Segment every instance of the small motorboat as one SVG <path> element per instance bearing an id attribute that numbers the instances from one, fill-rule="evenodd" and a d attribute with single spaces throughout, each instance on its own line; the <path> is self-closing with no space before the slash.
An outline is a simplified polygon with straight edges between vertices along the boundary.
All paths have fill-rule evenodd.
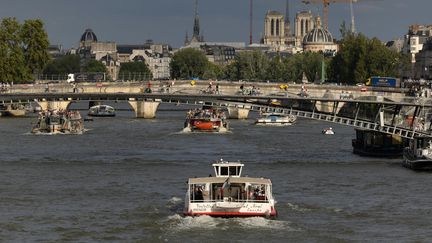
<path id="1" fill-rule="evenodd" d="M 88 116 L 103 117 L 112 117 L 116 115 L 115 113 L 115 109 L 113 107 L 106 105 L 97 105 L 91 107 L 88 112 Z"/>
<path id="2" fill-rule="evenodd" d="M 267 125 L 278 126 L 291 125 L 295 123 L 297 118 L 296 116 L 287 114 L 275 113 L 262 113 L 261 116 L 263 117 L 258 118 L 255 123 L 257 125 Z"/>
<path id="3" fill-rule="evenodd" d="M 333 131 L 332 127 L 328 127 L 330 128 L 326 128 L 322 130 L 322 133 L 326 135 L 334 135 L 334 131 Z"/>
<path id="4" fill-rule="evenodd" d="M 242 177 L 241 175 L 244 164 L 239 162 L 228 162 L 222 160 L 213 164 L 215 176 L 196 178 L 189 178 L 187 191 L 185 201 L 184 216 L 196 216 L 205 215 L 219 217 L 264 217 L 271 218 L 276 216 L 275 201 L 272 194 L 272 184 L 270 179 L 247 177 Z"/>

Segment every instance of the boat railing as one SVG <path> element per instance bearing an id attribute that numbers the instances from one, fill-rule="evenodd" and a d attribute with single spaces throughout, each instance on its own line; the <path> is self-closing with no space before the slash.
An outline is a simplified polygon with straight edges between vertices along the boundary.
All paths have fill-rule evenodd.
<path id="1" fill-rule="evenodd" d="M 210 203 L 223 202 L 227 202 L 246 203 L 267 203 L 269 202 L 268 198 L 264 197 L 266 198 L 252 199 L 234 199 L 234 198 L 226 200 L 222 199 L 211 199 L 197 200 L 191 199 L 190 202 L 193 203 Z"/>

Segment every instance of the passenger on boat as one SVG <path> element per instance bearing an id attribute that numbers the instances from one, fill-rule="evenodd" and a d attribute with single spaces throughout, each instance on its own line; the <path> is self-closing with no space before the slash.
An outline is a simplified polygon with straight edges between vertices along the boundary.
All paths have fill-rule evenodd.
<path id="1" fill-rule="evenodd" d="M 202 190 L 203 189 L 199 186 L 195 188 L 196 192 L 195 190 L 195 200 L 199 201 L 203 201 L 204 199 Z"/>

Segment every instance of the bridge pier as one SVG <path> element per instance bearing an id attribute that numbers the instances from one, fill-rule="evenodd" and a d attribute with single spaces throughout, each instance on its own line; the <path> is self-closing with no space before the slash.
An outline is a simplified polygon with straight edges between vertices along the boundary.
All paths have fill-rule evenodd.
<path id="1" fill-rule="evenodd" d="M 160 105 L 160 101 L 143 101 L 129 100 L 128 102 L 132 107 L 135 112 L 136 118 L 139 118 L 152 119 L 156 117 L 156 112 L 159 105 Z"/>
<path id="2" fill-rule="evenodd" d="M 228 107 L 228 118 L 233 119 L 246 119 L 248 118 L 249 110 L 250 112 L 250 107 L 245 106 L 243 107 Z"/>
<path id="3" fill-rule="evenodd" d="M 42 110 L 68 110 L 68 108 L 70 105 L 71 101 L 68 100 L 64 101 L 52 101 L 40 100 L 42 101 L 37 101 L 38 105 L 40 106 Z"/>

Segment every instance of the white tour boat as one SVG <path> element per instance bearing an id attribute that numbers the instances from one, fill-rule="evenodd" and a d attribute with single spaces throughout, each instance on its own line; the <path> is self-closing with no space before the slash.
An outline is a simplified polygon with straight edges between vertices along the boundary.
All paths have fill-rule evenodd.
<path id="1" fill-rule="evenodd" d="M 190 178 L 188 181 L 188 189 L 186 195 L 185 202 L 184 215 L 189 216 L 193 216 L 206 215 L 220 217 L 245 217 L 258 216 L 267 218 L 276 216 L 275 201 L 272 194 L 272 184 L 270 179 L 246 177 L 240 177 L 244 164 L 237 162 L 227 162 L 222 160 L 213 164 L 215 172 L 215 177 Z"/>
<path id="2" fill-rule="evenodd" d="M 106 105 L 97 105 L 91 107 L 88 112 L 88 116 L 107 117 L 112 117 L 116 115 L 115 113 L 115 109 L 113 107 Z"/>
<path id="3" fill-rule="evenodd" d="M 285 125 L 291 125 L 296 122 L 297 117 L 293 115 L 278 113 L 264 113 L 260 115 L 263 117 L 258 118 L 255 123 L 255 124 L 260 125 L 274 125 L 278 126 Z"/>

